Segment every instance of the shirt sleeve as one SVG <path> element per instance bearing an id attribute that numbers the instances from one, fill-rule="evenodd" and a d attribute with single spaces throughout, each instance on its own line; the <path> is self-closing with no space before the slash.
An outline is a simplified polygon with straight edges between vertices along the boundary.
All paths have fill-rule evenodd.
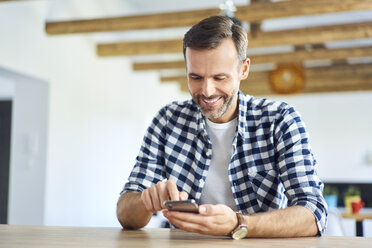
<path id="1" fill-rule="evenodd" d="M 129 192 L 141 192 L 145 189 L 150 187 L 160 181 L 164 179 L 164 148 L 166 132 L 166 111 L 163 107 L 153 119 L 144 136 L 142 144 L 133 169 L 130 174 L 128 180 L 120 194 L 123 194 Z"/>
<path id="2" fill-rule="evenodd" d="M 277 125 L 275 129 L 275 136 L 277 155 L 277 163 L 280 174 L 280 178 L 285 188 L 285 193 L 288 200 L 288 206 L 300 205 L 306 207 L 314 214 L 320 235 L 324 234 L 326 228 L 328 211 L 326 203 L 323 196 L 323 183 L 319 178 L 316 171 L 316 163 L 309 142 L 309 137 L 299 113 L 295 111 L 293 107 L 287 107 L 281 114 L 277 121 Z"/>

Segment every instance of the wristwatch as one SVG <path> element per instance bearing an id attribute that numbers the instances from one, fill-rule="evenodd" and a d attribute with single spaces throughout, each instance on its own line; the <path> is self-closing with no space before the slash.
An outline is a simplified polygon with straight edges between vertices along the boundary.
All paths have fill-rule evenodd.
<path id="1" fill-rule="evenodd" d="M 239 240 L 245 238 L 248 233 L 248 226 L 246 221 L 245 220 L 244 216 L 240 213 L 236 213 L 238 221 L 238 225 L 231 233 L 232 238 L 236 240 Z"/>

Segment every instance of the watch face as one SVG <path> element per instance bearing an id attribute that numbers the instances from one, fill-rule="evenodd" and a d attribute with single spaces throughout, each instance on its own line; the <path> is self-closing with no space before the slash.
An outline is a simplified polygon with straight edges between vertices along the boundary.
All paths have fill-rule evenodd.
<path id="1" fill-rule="evenodd" d="M 248 230 L 245 228 L 240 228 L 240 229 L 234 232 L 232 236 L 234 238 L 232 239 L 239 240 L 245 238 L 248 233 Z"/>

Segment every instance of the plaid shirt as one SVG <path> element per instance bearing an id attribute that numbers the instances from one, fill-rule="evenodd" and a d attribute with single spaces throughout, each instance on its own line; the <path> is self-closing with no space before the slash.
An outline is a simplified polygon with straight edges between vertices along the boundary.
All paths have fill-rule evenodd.
<path id="1" fill-rule="evenodd" d="M 316 173 L 316 161 L 313 156 L 304 124 L 294 108 L 285 103 L 256 98 L 239 92 L 239 116 L 237 129 L 233 144 L 233 154 L 228 165 L 230 184 L 237 207 L 240 212 L 248 214 L 282 208 L 287 206 L 301 205 L 312 211 L 316 219 L 320 234 L 324 234 L 327 217 L 327 206 L 322 195 L 323 185 Z M 122 192 L 141 191 L 152 186 L 163 179 L 169 179 L 176 183 L 179 190 L 187 192 L 190 199 L 194 199 L 199 202 L 210 164 L 212 153 L 212 144 L 207 134 L 205 121 L 199 108 L 192 99 L 181 103 L 175 102 L 166 106 L 160 110 L 153 120 L 146 133 L 136 163 Z"/>

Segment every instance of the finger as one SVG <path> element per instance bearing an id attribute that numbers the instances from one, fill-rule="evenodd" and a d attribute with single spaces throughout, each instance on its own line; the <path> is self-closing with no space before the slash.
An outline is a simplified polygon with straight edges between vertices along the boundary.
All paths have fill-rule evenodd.
<path id="1" fill-rule="evenodd" d="M 156 187 L 157 187 L 157 190 L 159 198 L 159 202 L 161 209 L 164 209 L 165 207 L 163 203 L 165 202 L 163 201 L 169 200 L 169 197 L 168 192 L 166 186 L 167 185 L 163 182 L 159 182 Z"/>
<path id="2" fill-rule="evenodd" d="M 182 191 L 183 192 L 179 192 L 179 200 L 187 200 L 188 198 L 188 194 L 186 192 Z"/>
<path id="3" fill-rule="evenodd" d="M 185 231 L 193 232 L 198 233 L 208 233 L 208 231 L 206 227 L 205 226 L 198 223 L 187 222 L 181 219 L 175 218 L 171 218 L 167 220 L 170 222 L 169 223 Z"/>
<path id="4" fill-rule="evenodd" d="M 199 214 L 182 212 L 174 211 L 163 211 L 163 215 L 170 220 L 177 220 L 192 223 L 201 225 L 205 224 L 205 223 L 209 217 L 210 216 L 203 216 Z"/>
<path id="5" fill-rule="evenodd" d="M 163 215 L 168 218 L 169 223 L 170 223 L 181 229 L 187 231 L 200 233 L 205 234 L 223 233 L 219 230 L 219 227 L 214 220 L 217 217 L 209 216 L 203 216 L 199 214 L 187 213 L 179 213 L 181 212 L 176 213 L 171 211 L 168 212 Z"/>
<path id="6" fill-rule="evenodd" d="M 148 188 L 147 190 L 146 188 L 141 194 L 141 199 L 147 210 L 152 212 L 153 210 L 153 208 L 151 198 L 149 192 Z"/>
<path id="7" fill-rule="evenodd" d="M 230 208 L 225 205 L 221 204 L 213 205 L 209 204 L 199 205 L 199 213 L 203 215 L 225 215 L 227 211 L 228 212 L 232 211 L 231 208 Z"/>
<path id="8" fill-rule="evenodd" d="M 179 192 L 176 185 L 173 181 L 169 180 L 167 182 L 166 180 L 166 184 L 167 190 L 171 201 L 172 200 L 179 200 Z"/>
<path id="9" fill-rule="evenodd" d="M 223 209 L 220 206 L 216 205 L 204 204 L 199 206 L 199 213 L 202 215 L 219 215 L 224 213 Z"/>
<path id="10" fill-rule="evenodd" d="M 151 198 L 153 209 L 155 211 L 160 211 L 162 209 L 160 204 L 160 200 L 158 194 L 156 186 L 152 186 L 149 190 Z"/>

